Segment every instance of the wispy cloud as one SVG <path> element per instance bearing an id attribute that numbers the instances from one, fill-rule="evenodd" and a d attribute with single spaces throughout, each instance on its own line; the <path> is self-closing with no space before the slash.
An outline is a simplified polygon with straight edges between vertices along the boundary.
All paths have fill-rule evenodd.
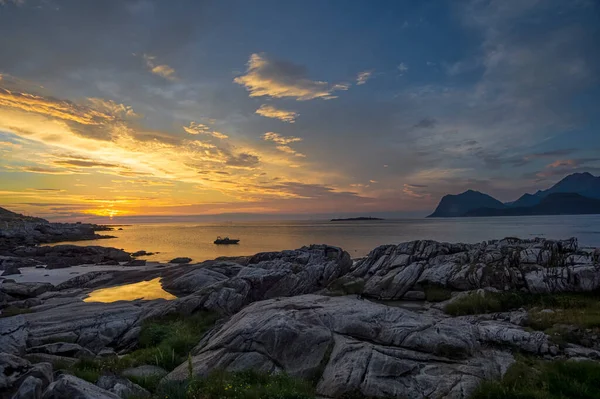
<path id="1" fill-rule="evenodd" d="M 156 56 L 144 54 L 143 56 L 147 66 L 152 73 L 162 77 L 168 80 L 176 80 L 176 72 L 173 68 L 166 64 L 158 64 L 156 61 Z"/>
<path id="2" fill-rule="evenodd" d="M 283 136 L 277 133 L 271 132 L 267 132 L 262 136 L 264 141 L 270 141 L 278 144 L 276 147 L 278 150 L 295 156 L 303 158 L 307 156 L 298 152 L 288 145 L 295 142 L 301 142 L 302 138 L 291 136 Z"/>
<path id="3" fill-rule="evenodd" d="M 358 85 L 362 85 L 364 84 L 372 77 L 373 71 L 362 71 L 364 72 L 360 72 L 357 76 L 356 83 Z"/>
<path id="4" fill-rule="evenodd" d="M 294 123 L 299 114 L 293 111 L 286 110 L 277 108 L 271 105 L 263 104 L 256 110 L 256 114 L 266 117 L 271 118 L 278 119 L 282 121 L 290 123 Z"/>
<path id="5" fill-rule="evenodd" d="M 226 139 L 229 137 L 224 134 L 217 131 L 212 130 L 211 128 L 206 125 L 192 121 L 188 126 L 184 126 L 183 128 L 188 134 L 197 135 L 201 134 L 208 135 L 212 136 L 219 139 Z"/>
<path id="6" fill-rule="evenodd" d="M 250 93 L 250 97 L 257 97 L 268 96 L 276 98 L 282 98 L 287 97 L 294 98 L 299 101 L 315 99 L 332 99 L 337 97 L 333 94 L 335 91 L 346 90 L 350 87 L 346 83 L 332 84 L 322 81 L 315 81 L 308 78 L 306 68 L 289 62 L 269 59 L 263 54 L 255 54 L 250 55 L 246 74 L 235 78 L 234 82 L 244 86 Z"/>
<path id="7" fill-rule="evenodd" d="M 400 72 L 400 74 L 401 76 L 409 70 L 409 69 L 408 65 L 404 62 L 401 62 L 397 67 L 397 68 Z"/>

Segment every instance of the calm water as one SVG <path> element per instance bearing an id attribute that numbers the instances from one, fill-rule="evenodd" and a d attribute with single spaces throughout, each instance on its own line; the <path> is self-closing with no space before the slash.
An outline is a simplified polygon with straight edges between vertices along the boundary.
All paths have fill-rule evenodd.
<path id="1" fill-rule="evenodd" d="M 186 256 L 198 261 L 224 256 L 250 255 L 259 252 L 297 248 L 314 243 L 324 243 L 342 247 L 354 257 L 363 256 L 378 245 L 393 244 L 418 239 L 431 239 L 441 241 L 471 243 L 513 236 L 524 238 L 540 237 L 551 238 L 577 237 L 581 246 L 600 246 L 600 215 L 580 215 L 576 216 L 551 216 L 441 219 L 414 219 L 356 222 L 307 221 L 202 223 L 141 224 L 123 227 L 122 231 L 116 230 L 110 233 L 119 237 L 111 239 L 77 242 L 78 245 L 100 245 L 121 248 L 131 252 L 142 250 L 161 253 L 145 259 L 165 262 L 177 256 Z M 218 235 L 241 239 L 239 245 L 219 246 L 212 244 Z"/>

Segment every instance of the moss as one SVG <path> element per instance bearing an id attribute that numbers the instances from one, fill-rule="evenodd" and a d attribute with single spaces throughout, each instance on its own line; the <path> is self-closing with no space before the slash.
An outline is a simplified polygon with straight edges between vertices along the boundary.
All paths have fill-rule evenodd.
<path id="1" fill-rule="evenodd" d="M 558 361 L 546 362 L 540 360 L 522 358 L 511 366 L 501 381 L 486 382 L 479 387 L 470 398 L 473 399 L 596 399 L 600 398 L 600 386 L 596 383 L 600 378 L 600 364 L 592 361 L 575 362 L 571 361 Z"/>

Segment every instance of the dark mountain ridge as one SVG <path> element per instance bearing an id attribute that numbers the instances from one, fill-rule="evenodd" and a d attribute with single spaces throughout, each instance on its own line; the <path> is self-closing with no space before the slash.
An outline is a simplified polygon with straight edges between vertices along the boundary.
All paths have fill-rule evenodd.
<path id="1" fill-rule="evenodd" d="M 457 195 L 447 195 L 442 198 L 436 209 L 429 217 L 493 216 L 542 215 L 581 214 L 600 214 L 600 177 L 596 177 L 587 173 L 574 173 L 564 178 L 547 190 L 540 190 L 534 194 L 525 194 L 515 201 L 503 203 L 486 194 L 471 190 Z"/>

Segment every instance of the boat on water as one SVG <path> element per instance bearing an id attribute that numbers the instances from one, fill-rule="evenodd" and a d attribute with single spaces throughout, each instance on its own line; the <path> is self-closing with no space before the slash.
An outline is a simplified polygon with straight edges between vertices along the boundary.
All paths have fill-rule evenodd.
<path id="1" fill-rule="evenodd" d="M 231 239 L 228 237 L 221 238 L 219 235 L 216 240 L 215 239 L 214 244 L 221 245 L 238 244 L 240 240 L 238 239 Z"/>

